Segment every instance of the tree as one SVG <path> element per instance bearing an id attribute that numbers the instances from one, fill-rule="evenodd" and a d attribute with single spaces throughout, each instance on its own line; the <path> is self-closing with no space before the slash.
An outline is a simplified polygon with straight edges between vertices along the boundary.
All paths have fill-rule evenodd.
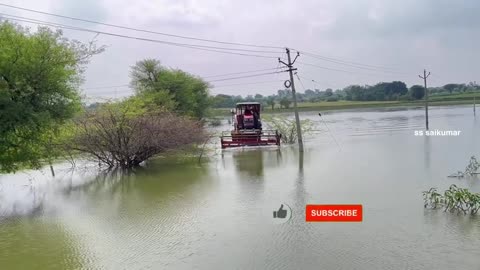
<path id="1" fill-rule="evenodd" d="M 83 117 L 76 121 L 76 133 L 72 142 L 68 144 L 71 149 L 85 153 L 111 168 L 118 167 L 126 169 L 135 167 L 152 157 L 161 153 L 186 147 L 194 143 L 199 143 L 204 139 L 203 130 L 200 122 L 192 120 L 184 116 L 179 116 L 166 112 L 155 111 L 144 113 L 130 103 L 122 104 L 109 104 L 93 112 L 89 112 Z"/>
<path id="2" fill-rule="evenodd" d="M 153 59 L 146 59 L 136 63 L 132 68 L 131 73 L 131 84 L 138 94 L 153 92 L 163 92 L 163 96 L 166 100 L 158 100 L 160 106 L 173 100 L 175 103 L 175 110 L 181 114 L 191 116 L 198 118 L 202 118 L 210 105 L 210 100 L 208 94 L 208 84 L 200 78 L 192 75 L 180 70 L 166 68 L 160 65 L 160 61 Z"/>
<path id="3" fill-rule="evenodd" d="M 419 85 L 414 85 L 410 87 L 409 93 L 411 97 L 417 100 L 421 99 L 423 98 L 425 94 L 425 90 L 423 86 Z"/>
<path id="4" fill-rule="evenodd" d="M 476 81 L 472 81 L 474 82 L 469 82 L 468 84 L 468 88 L 470 88 L 471 90 L 475 90 L 474 91 L 479 89 L 480 87 L 477 83 Z"/>
<path id="5" fill-rule="evenodd" d="M 325 94 L 328 98 L 329 97 L 333 95 L 333 90 L 329 88 L 325 90 Z"/>
<path id="6" fill-rule="evenodd" d="M 280 103 L 281 107 L 288 109 L 291 106 L 289 105 L 293 102 L 287 97 L 285 97 L 281 99 L 279 103 Z"/>
<path id="7" fill-rule="evenodd" d="M 221 94 L 217 94 L 216 96 L 212 97 L 212 106 L 216 108 L 230 108 L 234 106 L 235 104 L 235 97 L 233 96 Z"/>
<path id="8" fill-rule="evenodd" d="M 256 94 L 254 97 L 254 98 L 256 101 L 260 101 L 264 98 L 263 95 L 259 94 Z"/>
<path id="9" fill-rule="evenodd" d="M 70 41 L 64 38 L 61 31 L 54 32 L 46 28 L 39 27 L 37 32 L 32 33 L 27 29 L 4 21 L 0 26 L 0 170 L 7 171 L 16 171 L 20 166 L 39 167 L 41 159 L 50 159 L 52 152 L 52 143 L 56 139 L 60 126 L 73 116 L 81 107 L 80 97 L 77 90 L 82 78 L 84 67 L 92 55 L 103 51 L 103 47 L 97 49 L 93 41 L 88 44 L 83 44 L 77 41 Z"/>
<path id="10" fill-rule="evenodd" d="M 457 84 L 453 84 L 454 83 L 450 84 L 447 84 L 442 87 L 447 90 L 450 94 L 457 89 L 459 85 Z"/>
<path id="11" fill-rule="evenodd" d="M 310 101 L 316 97 L 316 95 L 315 91 L 314 91 L 310 89 L 306 89 L 304 93 L 305 98 Z"/>
<path id="12" fill-rule="evenodd" d="M 269 106 L 271 106 L 272 110 L 274 110 L 275 104 L 275 100 L 274 96 L 270 96 L 268 97 L 267 97 L 266 101 L 266 105 Z"/>

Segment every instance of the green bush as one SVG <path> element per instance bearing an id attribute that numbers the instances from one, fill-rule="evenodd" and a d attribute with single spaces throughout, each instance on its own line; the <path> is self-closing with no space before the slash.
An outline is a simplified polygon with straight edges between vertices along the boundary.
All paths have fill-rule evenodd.
<path id="1" fill-rule="evenodd" d="M 399 97 L 398 100 L 401 101 L 413 101 L 414 99 L 412 96 L 408 95 L 403 95 Z"/>
<path id="2" fill-rule="evenodd" d="M 329 97 L 325 100 L 328 102 L 335 102 L 339 100 L 338 97 L 330 96 L 332 97 Z"/>

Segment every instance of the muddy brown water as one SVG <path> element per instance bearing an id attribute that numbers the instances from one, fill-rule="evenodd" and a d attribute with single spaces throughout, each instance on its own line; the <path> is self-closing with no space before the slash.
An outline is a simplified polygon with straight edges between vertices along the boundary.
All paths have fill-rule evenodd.
<path id="1" fill-rule="evenodd" d="M 423 109 L 390 109 L 335 111 L 322 114 L 330 133 L 317 112 L 302 113 L 300 117 L 315 120 L 318 130 L 306 139 L 306 148 L 303 156 L 293 147 L 253 149 L 217 150 L 209 154 L 211 159 L 200 166 L 194 159 L 158 159 L 131 174 L 110 173 L 98 175 L 94 165 L 81 163 L 75 171 L 68 170 L 68 164 L 57 164 L 57 178 L 51 179 L 48 170 L 0 176 L 0 264 L 1 269 L 394 269 L 480 269 L 480 218 L 424 209 L 421 192 L 433 186 L 443 190 L 453 183 L 480 193 L 480 180 L 475 178 L 455 179 L 446 176 L 464 168 L 472 155 L 480 156 L 480 119 L 474 119 L 471 106 L 431 108 L 430 129 L 463 131 L 459 137 L 414 137 L 414 131 L 424 129 Z M 364 214 L 363 223 L 305 223 L 305 204 L 363 204 Z M 292 218 L 285 224 L 274 224 L 272 214 L 283 202 L 292 208 Z"/>

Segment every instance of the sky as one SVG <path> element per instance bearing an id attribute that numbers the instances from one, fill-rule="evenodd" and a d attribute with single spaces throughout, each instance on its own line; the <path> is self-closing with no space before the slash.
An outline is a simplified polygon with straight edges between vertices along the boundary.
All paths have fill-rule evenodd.
<path id="1" fill-rule="evenodd" d="M 211 94 L 247 95 L 258 93 L 265 95 L 273 94 L 284 87 L 284 81 L 288 79 L 288 72 L 247 78 L 229 79 L 235 77 L 271 72 L 265 71 L 226 76 L 215 76 L 223 74 L 279 68 L 278 57 L 286 58 L 284 47 L 296 49 L 301 52 L 295 64 L 297 70 L 296 85 L 298 93 L 308 89 L 338 89 L 354 84 L 367 85 L 398 80 L 403 81 L 409 86 L 424 83 L 418 76 L 425 69 L 431 73 L 428 82 L 432 87 L 452 83 L 480 82 L 478 67 L 480 56 L 477 48 L 480 43 L 480 0 L 405 0 L 401 1 L 373 0 L 341 0 L 333 1 L 311 0 L 288 1 L 280 0 L 247 0 L 237 1 L 215 0 L 81 0 L 0 0 L 0 3 L 51 13 L 129 27 L 177 35 L 228 42 L 273 46 L 278 48 L 261 48 L 210 43 L 114 28 L 101 25 L 70 20 L 7 7 L 0 5 L 0 13 L 80 27 L 105 32 L 180 43 L 262 51 L 242 53 L 261 55 L 269 58 L 227 54 L 168 45 L 86 32 L 70 30 L 63 30 L 67 38 L 88 42 L 95 38 L 97 45 L 106 45 L 106 51 L 94 56 L 86 68 L 85 79 L 81 90 L 90 99 L 119 98 L 130 95 L 134 92 L 128 88 L 130 67 L 140 60 L 147 58 L 156 58 L 166 67 L 177 68 L 205 78 L 212 85 Z M 20 23 L 35 30 L 37 26 L 33 24 Z"/>

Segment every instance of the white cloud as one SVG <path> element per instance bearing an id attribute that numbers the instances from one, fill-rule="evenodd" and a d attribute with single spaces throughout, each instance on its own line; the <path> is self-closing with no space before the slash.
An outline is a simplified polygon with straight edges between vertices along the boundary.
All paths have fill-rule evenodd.
<path id="1" fill-rule="evenodd" d="M 175 34 L 235 42 L 289 46 L 314 52 L 329 57 L 344 59 L 367 64 L 394 67 L 410 74 L 406 76 L 394 76 L 384 73 L 371 75 L 372 71 L 357 69 L 301 55 L 300 61 L 338 69 L 356 71 L 355 75 L 298 65 L 299 73 L 314 79 L 317 83 L 305 82 L 306 88 L 339 88 L 351 84 L 373 84 L 379 81 L 402 80 L 410 85 L 418 82 L 417 74 L 425 67 L 431 69 L 436 83 L 479 81 L 476 65 L 480 59 L 477 49 L 480 18 L 477 14 L 480 7 L 480 2 L 472 0 L 453 1 L 441 0 L 416 1 L 412 0 L 396 1 L 364 0 L 326 1 L 310 0 L 300 1 L 272 0 L 261 1 L 249 0 L 242 1 L 212 0 L 166 0 L 154 1 L 146 0 L 128 1 L 124 0 L 42 1 L 27 0 L 8 2 L 14 5 L 93 20 Z M 129 67 L 138 60 L 148 57 L 158 58 L 165 65 L 183 69 L 199 75 L 211 75 L 278 66 L 276 60 L 226 55 L 100 35 L 98 43 L 109 45 L 106 52 L 94 58 L 88 68 L 85 87 L 123 84 L 129 81 Z M 190 41 L 109 28 L 101 26 L 76 22 L 25 12 L 20 12 L 2 7 L 0 12 L 77 25 L 112 32 L 177 42 L 194 43 Z M 273 93 L 283 85 L 279 83 L 218 88 L 215 92 L 234 94 Z M 216 85 L 285 79 L 285 74 L 279 75 L 221 82 Z M 65 35 L 87 41 L 94 35 L 65 30 Z M 94 93 L 106 92 L 110 89 L 88 90 Z M 125 89 L 119 89 L 122 93 L 126 93 Z"/>

